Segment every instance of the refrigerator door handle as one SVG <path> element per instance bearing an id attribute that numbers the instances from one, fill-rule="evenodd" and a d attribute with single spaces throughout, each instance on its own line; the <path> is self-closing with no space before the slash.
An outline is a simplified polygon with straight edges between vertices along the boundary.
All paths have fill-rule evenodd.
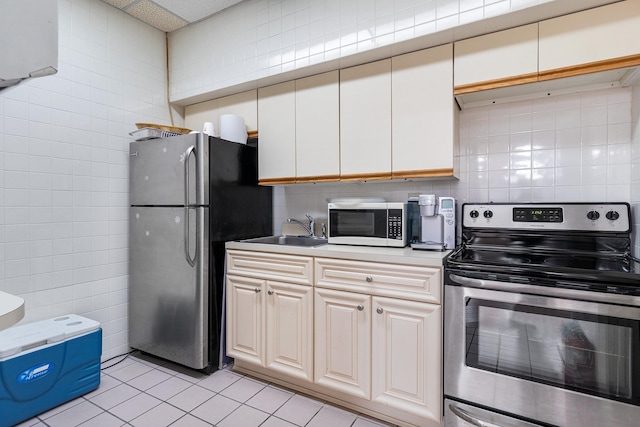
<path id="1" fill-rule="evenodd" d="M 195 266 L 198 253 L 198 246 L 196 241 L 193 259 L 189 253 L 190 249 L 190 243 L 189 232 L 190 228 L 189 201 L 190 178 L 189 165 L 189 161 L 191 154 L 195 152 L 195 146 L 190 146 L 185 153 L 184 162 L 184 173 L 185 177 L 184 180 L 185 184 L 184 191 L 184 236 L 185 258 L 191 267 Z M 198 171 L 198 157 L 196 152 L 195 158 L 196 166 L 195 170 Z M 196 217 L 196 239 L 198 235 L 198 222 Z M 196 215 L 197 217 L 197 210 Z"/>

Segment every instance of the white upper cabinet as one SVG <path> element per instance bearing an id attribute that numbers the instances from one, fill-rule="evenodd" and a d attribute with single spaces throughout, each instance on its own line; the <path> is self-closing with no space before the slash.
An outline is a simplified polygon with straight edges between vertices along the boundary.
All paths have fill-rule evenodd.
<path id="1" fill-rule="evenodd" d="M 539 66 L 542 79 L 563 77 L 636 65 L 640 65 L 640 0 L 628 0 L 540 22 L 539 49 Z"/>
<path id="2" fill-rule="evenodd" d="M 340 70 L 340 138 L 341 180 L 386 179 L 391 179 L 391 59 L 384 60 Z"/>
<path id="3" fill-rule="evenodd" d="M 453 46 L 449 44 L 398 56 L 392 58 L 392 178 L 414 178 L 456 176 L 458 169 L 458 108 L 452 95 L 453 85 Z M 369 156 L 378 154 L 373 152 Z"/>
<path id="4" fill-rule="evenodd" d="M 339 71 L 333 71 L 297 80 L 295 84 L 296 156 L 297 182 L 338 181 L 340 173 L 340 126 L 339 103 L 340 94 L 339 85 Z"/>
<path id="5" fill-rule="evenodd" d="M 538 24 L 535 23 L 464 40 L 455 43 L 454 72 L 455 93 L 460 94 L 469 92 L 537 81 L 538 63 Z"/>
<path id="6" fill-rule="evenodd" d="M 246 127 L 249 132 L 257 130 L 257 89 L 248 91 L 196 104 L 190 105 L 185 107 L 185 117 L 184 126 L 195 131 L 202 131 L 204 122 L 213 122 L 215 126 L 215 134 L 220 136 L 220 128 L 219 117 L 224 114 L 235 114 L 244 118 Z"/>
<path id="7" fill-rule="evenodd" d="M 258 89 L 258 117 L 259 139 L 258 148 L 259 178 L 260 184 L 288 183 L 295 183 L 296 171 L 296 139 L 295 106 L 295 80 Z"/>

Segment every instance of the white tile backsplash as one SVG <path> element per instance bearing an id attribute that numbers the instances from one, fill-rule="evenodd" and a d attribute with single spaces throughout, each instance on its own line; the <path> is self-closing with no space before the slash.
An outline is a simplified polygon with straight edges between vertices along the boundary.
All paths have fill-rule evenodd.
<path id="1" fill-rule="evenodd" d="M 637 187 L 639 178 L 632 179 L 632 165 L 640 169 L 640 149 L 636 148 L 635 157 L 632 161 L 632 129 L 638 126 L 638 120 L 632 121 L 631 106 L 631 88 L 615 88 L 539 100 L 525 101 L 466 109 L 460 112 L 461 155 L 459 180 L 401 182 L 381 183 L 296 185 L 277 188 L 275 194 L 274 226 L 279 233 L 281 224 L 287 217 L 304 218 L 305 213 L 326 219 L 326 199 L 333 197 L 368 197 L 382 196 L 391 201 L 405 201 L 410 193 L 433 192 L 439 195 L 451 195 L 457 198 L 458 203 L 475 202 L 633 201 L 632 187 Z M 615 111 L 617 123 L 613 131 L 616 135 L 612 142 L 606 120 L 608 111 Z M 581 121 L 582 116 L 596 117 L 604 114 L 605 124 L 596 126 L 590 121 Z M 544 131 L 532 131 L 536 114 L 544 117 Z"/>
<path id="2" fill-rule="evenodd" d="M 35 79 L 0 94 L 0 194 L 3 200 L 0 212 L 0 289 L 25 298 L 26 322 L 74 312 L 101 322 L 104 336 L 103 354 L 105 358 L 127 351 L 128 167 L 128 132 L 134 130 L 136 122 L 170 123 L 166 106 L 165 35 L 99 0 L 59 0 L 59 72 L 52 76 Z"/>

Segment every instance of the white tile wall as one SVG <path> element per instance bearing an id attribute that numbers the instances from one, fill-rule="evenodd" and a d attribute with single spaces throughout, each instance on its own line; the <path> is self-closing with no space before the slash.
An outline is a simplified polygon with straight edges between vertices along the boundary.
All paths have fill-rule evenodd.
<path id="1" fill-rule="evenodd" d="M 461 25 L 547 3 L 555 0 L 358 0 L 247 0 L 205 20 L 172 33 L 170 37 L 170 60 L 171 100 L 176 101 L 241 84 L 387 46 Z"/>
<path id="2" fill-rule="evenodd" d="M 637 130 L 633 146 L 631 141 L 632 127 L 632 88 L 617 88 L 548 98 L 466 109 L 460 113 L 460 180 L 454 180 L 349 184 L 345 183 L 285 186 L 276 188 L 275 197 L 274 223 L 277 233 L 287 217 L 303 219 L 305 212 L 326 220 L 326 199 L 333 197 L 364 197 L 382 196 L 391 201 L 405 201 L 410 194 L 424 192 L 455 196 L 459 206 L 465 202 L 540 202 L 603 201 L 640 201 L 638 190 L 640 159 Z M 636 96 L 635 104 L 640 105 L 640 96 Z M 636 213 L 636 229 L 640 222 Z M 632 179 L 632 161 L 635 173 Z M 636 111 L 635 124 L 639 124 Z"/>
<path id="3" fill-rule="evenodd" d="M 23 297 L 26 302 L 25 322 L 71 313 L 82 315 L 102 322 L 104 337 L 103 354 L 104 358 L 127 351 L 128 221 L 128 132 L 135 130 L 135 122 L 170 123 L 166 105 L 165 34 L 98 0 L 59 0 L 59 72 L 53 76 L 36 79 L 0 94 L 0 289 Z"/>

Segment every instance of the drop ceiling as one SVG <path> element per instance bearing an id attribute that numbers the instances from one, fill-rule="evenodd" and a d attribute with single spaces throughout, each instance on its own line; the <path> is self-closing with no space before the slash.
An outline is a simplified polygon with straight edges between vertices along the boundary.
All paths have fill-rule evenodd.
<path id="1" fill-rule="evenodd" d="M 190 24 L 206 18 L 218 12 L 238 3 L 243 0 L 124 0 L 102 0 L 107 3 L 164 32 L 171 32 Z"/>

